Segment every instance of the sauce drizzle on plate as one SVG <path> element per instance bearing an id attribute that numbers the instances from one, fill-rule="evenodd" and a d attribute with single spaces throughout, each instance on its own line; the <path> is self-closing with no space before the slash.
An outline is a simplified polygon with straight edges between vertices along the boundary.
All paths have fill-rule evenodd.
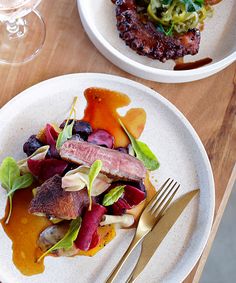
<path id="1" fill-rule="evenodd" d="M 188 62 L 186 63 L 177 61 L 175 67 L 174 65 L 174 70 L 178 71 L 185 70 L 195 69 L 211 63 L 213 60 L 211 58 L 207 57 L 208 58 L 201 59 L 197 61 L 193 62 Z"/>

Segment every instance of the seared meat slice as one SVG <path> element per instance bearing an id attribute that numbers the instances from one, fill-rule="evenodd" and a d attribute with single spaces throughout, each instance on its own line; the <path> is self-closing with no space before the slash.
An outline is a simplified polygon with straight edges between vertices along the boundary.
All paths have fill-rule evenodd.
<path id="1" fill-rule="evenodd" d="M 146 170 L 142 162 L 136 158 L 132 156 L 116 150 L 106 148 L 90 143 L 82 141 L 74 140 L 69 140 L 63 144 L 60 150 L 60 156 L 64 159 L 74 163 L 79 164 L 91 166 L 95 160 L 101 160 L 103 164 L 101 172 L 115 178 L 120 179 L 126 180 L 139 181 L 144 179 L 146 174 Z"/>
<path id="2" fill-rule="evenodd" d="M 37 192 L 30 204 L 29 212 L 33 214 L 43 214 L 49 217 L 64 219 L 68 220 L 72 219 L 76 219 L 89 204 L 89 200 L 88 195 L 86 189 L 74 192 L 70 192 L 64 191 L 61 186 L 62 181 L 60 175 L 55 175 L 42 184 L 37 190 Z"/>

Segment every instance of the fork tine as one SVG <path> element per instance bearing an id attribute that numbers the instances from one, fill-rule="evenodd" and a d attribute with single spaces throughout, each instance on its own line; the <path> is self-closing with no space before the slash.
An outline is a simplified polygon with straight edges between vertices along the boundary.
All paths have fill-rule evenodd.
<path id="1" fill-rule="evenodd" d="M 178 190 L 180 186 L 180 185 L 176 184 L 178 183 L 176 181 L 169 191 L 164 197 L 160 203 L 158 203 L 152 208 L 151 213 L 152 214 L 154 214 L 156 218 L 159 217 L 161 217 L 162 214 L 166 208 L 172 200 Z M 177 187 L 175 186 L 178 185 Z"/>
<path id="2" fill-rule="evenodd" d="M 180 187 L 180 185 L 177 186 L 177 187 L 171 195 L 167 200 L 163 207 L 162 208 L 159 213 L 155 213 L 155 217 L 162 217 L 163 214 L 166 209 L 171 202 L 177 192 Z"/>
<path id="3" fill-rule="evenodd" d="M 153 198 L 149 203 L 147 207 L 147 211 L 153 210 L 151 209 L 157 204 L 155 203 L 159 203 L 160 199 L 163 197 L 170 186 L 173 182 L 175 180 L 171 180 L 169 184 L 168 185 L 168 181 L 171 179 L 169 177 L 166 182 L 162 185 L 158 192 L 157 192 Z M 167 186 L 165 189 L 166 184 Z"/>

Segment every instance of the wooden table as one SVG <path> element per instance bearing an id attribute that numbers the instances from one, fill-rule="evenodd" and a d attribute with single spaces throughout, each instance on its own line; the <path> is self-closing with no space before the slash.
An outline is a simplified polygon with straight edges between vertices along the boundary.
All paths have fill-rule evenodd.
<path id="1" fill-rule="evenodd" d="M 14 66 L 0 65 L 1 89 L 0 106 L 2 106 L 21 91 L 39 82 L 52 77 L 69 73 L 90 72 L 98 72 L 119 75 L 142 83 L 152 88 L 160 93 L 179 108 L 193 125 L 200 137 L 207 151 L 213 170 L 216 187 L 216 196 L 215 225 L 204 253 L 199 262 L 185 281 L 186 282 L 198 282 L 200 275 L 208 254 L 218 226 L 230 193 L 230 188 L 226 190 L 226 186 L 236 159 L 236 83 L 236 64 L 233 64 L 219 73 L 209 78 L 196 82 L 181 84 L 164 84 L 147 81 L 135 77 L 124 72 L 112 64 L 100 54 L 89 40 L 82 27 L 77 10 L 76 4 L 74 0 L 66 0 L 48 1 L 44 0 L 39 8 L 45 20 L 47 29 L 47 33 L 45 45 L 39 56 L 32 61 L 24 65 L 18 66 Z"/>

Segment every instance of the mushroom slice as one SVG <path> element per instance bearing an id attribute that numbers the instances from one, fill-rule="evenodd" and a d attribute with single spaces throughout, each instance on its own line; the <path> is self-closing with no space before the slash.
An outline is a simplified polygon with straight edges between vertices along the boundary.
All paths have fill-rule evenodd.
<path id="1" fill-rule="evenodd" d="M 132 226 L 134 222 L 134 217 L 132 215 L 128 214 L 125 214 L 121 216 L 109 215 L 104 215 L 101 222 L 100 223 L 101 226 L 103 226 L 111 224 L 117 224 L 115 225 L 121 228 L 124 228 Z"/>

